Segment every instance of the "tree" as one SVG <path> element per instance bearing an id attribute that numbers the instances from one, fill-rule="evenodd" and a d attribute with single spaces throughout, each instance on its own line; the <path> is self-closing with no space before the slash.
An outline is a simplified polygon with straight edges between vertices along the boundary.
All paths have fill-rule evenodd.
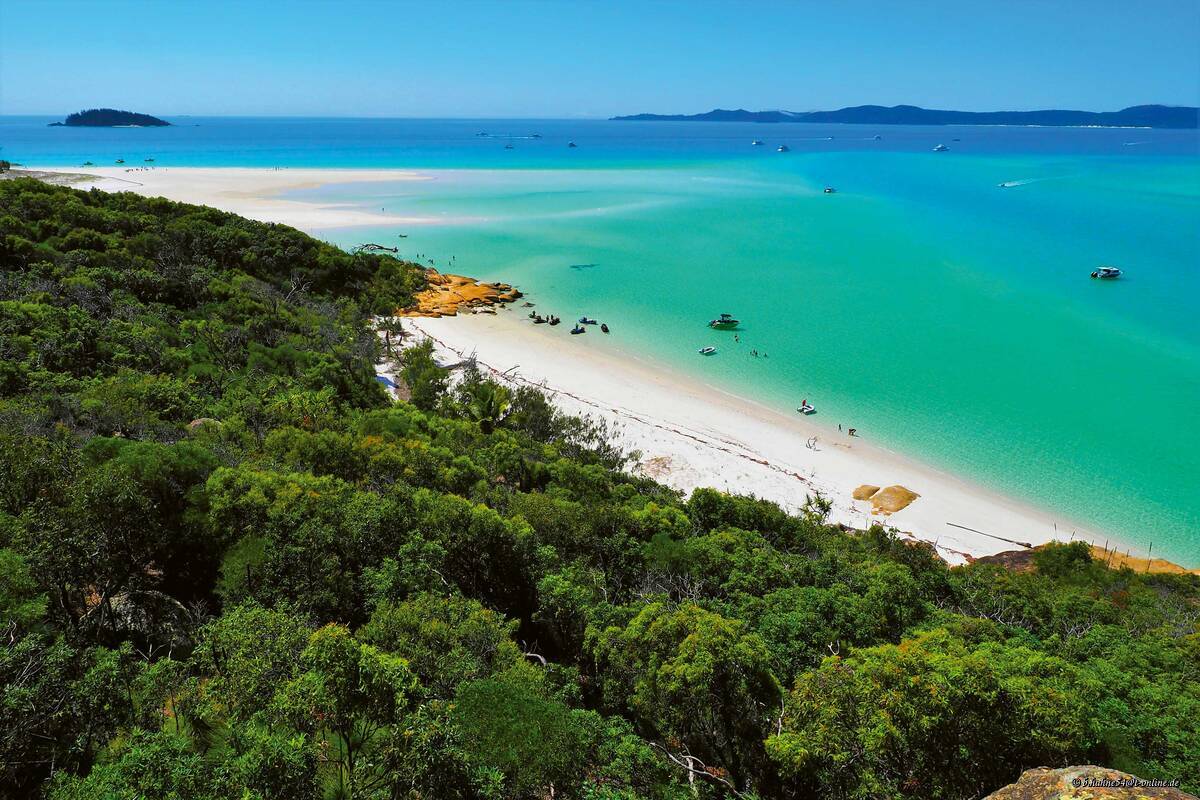
<path id="1" fill-rule="evenodd" d="M 406 660 L 357 641 L 344 626 L 328 625 L 312 633 L 299 659 L 301 672 L 278 689 L 271 704 L 273 715 L 298 730 L 322 737 L 321 751 L 326 762 L 334 766 L 339 792 L 348 797 L 366 796 L 389 781 L 390 775 L 367 756 L 380 748 L 385 740 L 397 734 L 392 728 L 399 723 L 417 685 Z"/>
<path id="2" fill-rule="evenodd" d="M 437 363 L 433 356 L 433 342 L 427 339 L 404 349 L 401 354 L 401 368 L 399 377 L 408 389 L 411 403 L 418 408 L 425 411 L 433 410 L 445 394 L 449 379 L 448 372 Z"/>
<path id="3" fill-rule="evenodd" d="M 969 650 L 942 630 L 907 642 L 862 650 L 849 658 L 829 657 L 818 670 L 802 674 L 788 697 L 779 730 L 767 740 L 767 749 L 792 793 L 833 798 L 949 798 L 976 795 L 1014 780 L 1031 763 L 1059 766 L 1084 760 L 1097 738 L 1088 721 L 1089 704 L 1099 688 L 1064 661 L 1023 647 L 991 643 Z"/>

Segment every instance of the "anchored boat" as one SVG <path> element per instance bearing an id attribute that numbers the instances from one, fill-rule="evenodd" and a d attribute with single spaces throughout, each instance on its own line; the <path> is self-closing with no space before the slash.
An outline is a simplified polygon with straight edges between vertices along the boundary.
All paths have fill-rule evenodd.
<path id="1" fill-rule="evenodd" d="M 1118 278 L 1122 273 L 1120 268 L 1109 266 L 1101 266 L 1091 273 L 1091 278 L 1110 279 Z"/>
<path id="2" fill-rule="evenodd" d="M 740 320 L 736 319 L 731 315 L 726 313 L 722 313 L 719 318 L 711 320 L 707 325 L 711 328 L 721 330 L 729 330 L 734 329 L 740 324 Z"/>
<path id="3" fill-rule="evenodd" d="M 698 353 L 705 356 L 709 356 L 717 353 L 717 349 L 712 346 L 707 346 L 698 350 Z"/>

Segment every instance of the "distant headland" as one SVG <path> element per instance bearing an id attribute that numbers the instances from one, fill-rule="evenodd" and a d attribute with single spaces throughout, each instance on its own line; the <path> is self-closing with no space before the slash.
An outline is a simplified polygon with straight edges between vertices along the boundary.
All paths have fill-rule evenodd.
<path id="1" fill-rule="evenodd" d="M 121 110 L 104 108 L 85 110 L 68 115 L 64 122 L 53 122 L 49 126 L 88 127 L 121 127 L 125 126 L 140 127 L 153 127 L 170 126 L 169 122 L 149 115 Z"/>
<path id="2" fill-rule="evenodd" d="M 621 121 L 688 121 L 776 123 L 785 122 L 867 124 L 884 125 L 1010 125 L 1084 127 L 1128 127 L 1196 129 L 1200 118 L 1200 110 L 1196 107 L 1153 105 L 1134 106 L 1111 112 L 1095 112 L 1071 110 L 1053 110 L 974 112 L 927 109 L 909 105 L 886 106 L 864 105 L 829 111 L 794 112 L 781 110 L 757 111 L 716 109 L 705 113 L 686 115 L 637 114 L 610 118 Z"/>

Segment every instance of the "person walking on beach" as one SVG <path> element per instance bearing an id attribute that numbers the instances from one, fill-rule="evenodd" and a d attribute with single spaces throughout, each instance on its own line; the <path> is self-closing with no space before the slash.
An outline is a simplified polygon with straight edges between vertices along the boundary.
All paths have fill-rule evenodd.
<path id="1" fill-rule="evenodd" d="M 840 422 L 838 426 L 839 432 L 841 432 L 843 431 L 843 427 L 841 423 Z"/>

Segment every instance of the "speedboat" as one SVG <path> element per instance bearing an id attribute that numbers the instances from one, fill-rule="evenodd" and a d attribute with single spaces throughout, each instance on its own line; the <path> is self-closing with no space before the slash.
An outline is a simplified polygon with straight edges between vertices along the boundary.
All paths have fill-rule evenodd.
<path id="1" fill-rule="evenodd" d="M 126 163 L 124 159 L 118 159 L 114 162 L 117 164 L 122 164 Z"/>
<path id="2" fill-rule="evenodd" d="M 831 194 L 836 193 L 837 190 L 831 186 L 825 186 L 823 192 L 823 193 L 827 194 Z"/>
<path id="3" fill-rule="evenodd" d="M 698 353 L 705 356 L 709 356 L 717 353 L 717 349 L 712 346 L 707 346 L 698 350 Z"/>
<path id="4" fill-rule="evenodd" d="M 575 142 L 571 141 L 567 144 L 568 148 L 576 148 L 577 146 Z"/>
<path id="5" fill-rule="evenodd" d="M 510 150 L 514 149 L 514 145 L 510 143 L 509 143 L 505 145 L 504 149 L 509 150 Z"/>
<path id="6" fill-rule="evenodd" d="M 1112 279 L 1120 277 L 1121 271 L 1119 268 L 1110 266 L 1101 266 L 1091 273 L 1091 278 Z"/>
<path id="7" fill-rule="evenodd" d="M 783 153 L 790 152 L 790 148 L 786 145 L 781 145 L 777 148 L 777 152 Z"/>
<path id="8" fill-rule="evenodd" d="M 153 157 L 149 157 L 144 159 L 144 162 L 148 163 L 155 162 L 155 160 Z"/>
<path id="9" fill-rule="evenodd" d="M 586 332 L 586 328 L 581 325 L 577 325 L 569 332 L 574 335 L 577 334 L 582 334 Z"/>
<path id="10" fill-rule="evenodd" d="M 882 137 L 880 135 L 876 135 L 873 137 L 873 141 L 880 141 Z"/>
<path id="11" fill-rule="evenodd" d="M 947 151 L 950 149 L 945 145 L 940 143 L 932 149 L 935 152 L 942 152 Z"/>
<path id="12" fill-rule="evenodd" d="M 711 328 L 722 330 L 730 330 L 734 329 L 740 324 L 739 320 L 726 313 L 722 313 L 718 318 L 710 321 L 707 325 Z"/>
<path id="13" fill-rule="evenodd" d="M 533 133 L 535 134 L 531 134 L 531 138 L 536 139 L 541 139 L 542 135 L 539 133 Z"/>
<path id="14" fill-rule="evenodd" d="M 752 146 L 760 146 L 764 144 L 762 140 L 760 140 L 756 139 L 751 142 Z"/>
<path id="15" fill-rule="evenodd" d="M 578 319 L 578 323 L 585 325 L 593 325 L 598 324 L 596 320 L 585 316 Z"/>

